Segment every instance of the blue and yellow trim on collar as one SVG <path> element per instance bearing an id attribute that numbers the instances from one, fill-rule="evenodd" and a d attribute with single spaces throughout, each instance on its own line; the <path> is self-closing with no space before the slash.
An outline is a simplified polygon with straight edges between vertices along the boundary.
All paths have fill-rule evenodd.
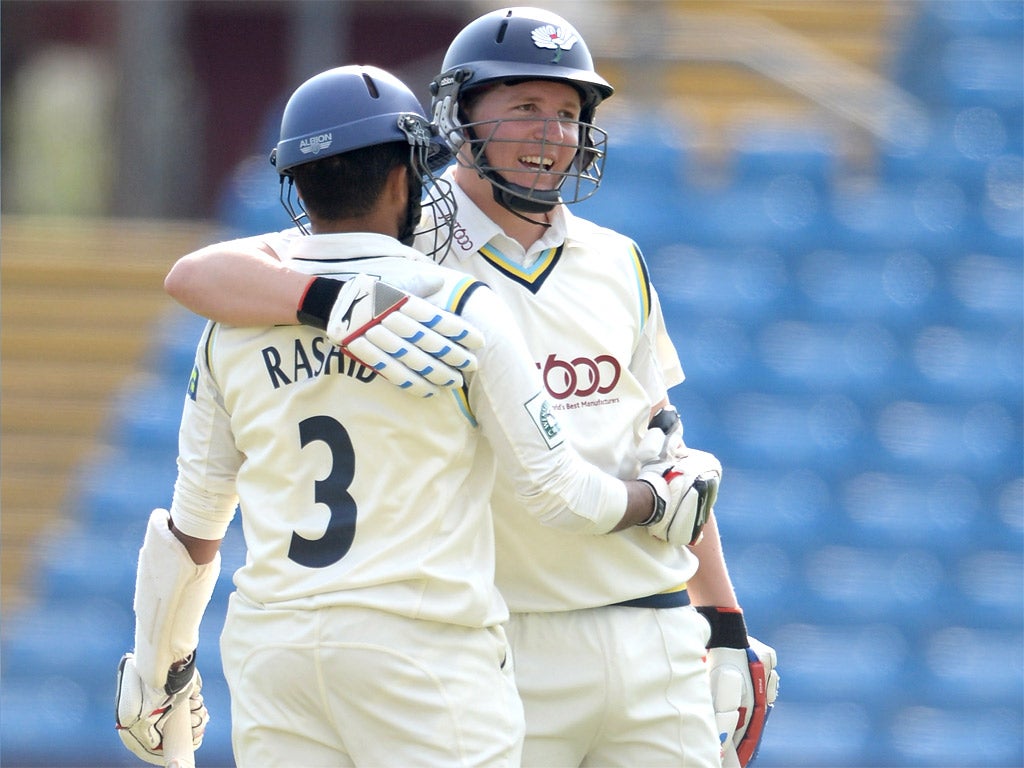
<path id="1" fill-rule="evenodd" d="M 490 264 L 501 273 L 529 290 L 533 293 L 537 293 L 549 274 L 551 274 L 563 251 L 564 245 L 544 250 L 530 268 L 525 268 L 508 257 L 490 242 L 479 248 L 479 254 Z"/>

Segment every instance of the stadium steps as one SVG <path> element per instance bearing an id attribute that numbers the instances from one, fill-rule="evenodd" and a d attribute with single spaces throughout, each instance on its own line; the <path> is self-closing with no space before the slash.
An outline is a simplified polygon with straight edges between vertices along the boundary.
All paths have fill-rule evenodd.
<path id="1" fill-rule="evenodd" d="M 635 32 L 644 22 L 633 14 L 637 6 L 627 5 L 591 46 L 597 53 L 599 67 L 627 98 L 635 92 L 662 91 L 661 102 L 682 116 L 693 141 L 710 164 L 727 161 L 734 131 L 745 125 L 777 121 L 794 122 L 821 115 L 821 109 L 803 95 L 737 62 L 686 59 L 685 51 L 672 51 L 681 57 L 675 62 L 659 63 L 654 79 L 649 63 L 636 71 L 625 58 L 601 59 L 601 51 L 620 50 L 623 35 L 632 35 L 625 50 L 642 62 L 647 60 L 634 49 L 645 44 L 642 36 Z M 831 55 L 869 71 L 886 74 L 898 43 L 898 31 L 912 14 L 914 3 L 904 1 L 859 3 L 840 0 L 677 0 L 664 5 L 681 20 L 714 17 L 724 20 L 762 20 L 787 29 Z M 863 146 L 846 146 L 849 155 L 864 151 Z M 602 113 L 616 110 L 614 99 Z M 671 38 L 661 44 L 671 50 Z"/>
<path id="2" fill-rule="evenodd" d="M 5 612 L 31 599 L 23 578 L 26 561 L 33 556 L 40 538 L 61 528 L 64 501 L 75 468 L 101 447 L 114 394 L 142 368 L 150 339 L 148 328 L 176 305 L 163 291 L 162 280 L 174 259 L 211 239 L 211 227 L 204 223 L 55 219 L 4 215 L 2 238 L 2 291 L 0 299 L 3 410 L 0 419 L 0 504 L 3 510 L 1 596 Z"/>

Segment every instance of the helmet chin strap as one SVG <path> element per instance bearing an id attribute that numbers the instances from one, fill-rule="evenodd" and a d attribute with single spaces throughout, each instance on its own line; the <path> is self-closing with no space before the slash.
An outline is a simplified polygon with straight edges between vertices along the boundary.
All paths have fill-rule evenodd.
<path id="1" fill-rule="evenodd" d="M 423 187 L 421 179 L 416 175 L 410 165 L 407 172 L 408 186 L 408 201 L 405 214 L 405 218 L 400 227 L 397 239 L 405 245 L 411 246 L 415 238 L 415 231 L 420 219 L 422 208 L 421 200 Z"/>
<path id="2" fill-rule="evenodd" d="M 531 218 L 523 214 L 543 214 L 549 212 L 562 201 L 558 190 L 538 191 L 532 191 L 525 187 L 509 182 L 493 169 L 481 170 L 481 175 L 490 182 L 494 200 L 500 205 L 517 217 L 527 222 L 545 227 L 552 226 L 546 221 Z"/>

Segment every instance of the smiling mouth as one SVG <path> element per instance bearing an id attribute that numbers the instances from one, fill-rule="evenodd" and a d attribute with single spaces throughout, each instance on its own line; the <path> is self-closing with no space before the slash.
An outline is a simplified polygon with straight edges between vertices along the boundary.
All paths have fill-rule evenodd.
<path id="1" fill-rule="evenodd" d="M 521 164 L 536 170 L 550 170 L 554 163 L 553 159 L 539 156 L 522 156 L 517 159 Z"/>

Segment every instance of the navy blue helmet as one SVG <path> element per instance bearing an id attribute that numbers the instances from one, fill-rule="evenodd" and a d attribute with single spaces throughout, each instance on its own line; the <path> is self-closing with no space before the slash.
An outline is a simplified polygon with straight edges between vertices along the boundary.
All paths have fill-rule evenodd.
<path id="1" fill-rule="evenodd" d="M 376 145 L 396 142 L 409 144 L 409 172 L 415 183 L 415 199 L 410 199 L 411 212 L 418 223 L 421 205 L 431 209 L 431 229 L 444 227 L 447 240 L 437 248 L 447 247 L 455 205 L 449 183 L 434 176 L 434 171 L 448 162 L 452 154 L 433 128 L 417 98 L 403 82 L 386 71 L 372 66 L 350 65 L 331 69 L 311 77 L 295 90 L 285 106 L 281 122 L 280 139 L 270 158 L 281 177 L 283 203 L 294 221 L 306 231 L 301 222 L 305 212 L 296 211 L 291 199 L 291 171 L 298 166 L 332 156 Z M 421 201 L 420 193 L 424 188 L 428 196 Z"/>
<path id="2" fill-rule="evenodd" d="M 455 153 L 468 144 L 470 160 L 460 157 L 459 162 L 476 168 L 495 188 L 495 198 L 501 203 L 516 210 L 534 212 L 550 210 L 555 204 L 576 202 L 592 195 L 600 183 L 607 138 L 605 132 L 593 125 L 596 107 L 613 93 L 613 87 L 595 71 L 592 57 L 583 38 L 571 24 L 560 16 L 538 8 L 514 7 L 485 14 L 469 24 L 455 37 L 444 58 L 441 71 L 431 83 L 432 115 L 441 135 Z M 578 155 L 568 171 L 548 170 L 540 173 L 559 174 L 558 189 L 530 187 L 509 183 L 501 173 L 512 169 L 495 168 L 488 163 L 485 152 L 497 121 L 469 122 L 462 108 L 465 94 L 487 84 L 526 80 L 549 80 L 573 85 L 581 94 Z"/>

